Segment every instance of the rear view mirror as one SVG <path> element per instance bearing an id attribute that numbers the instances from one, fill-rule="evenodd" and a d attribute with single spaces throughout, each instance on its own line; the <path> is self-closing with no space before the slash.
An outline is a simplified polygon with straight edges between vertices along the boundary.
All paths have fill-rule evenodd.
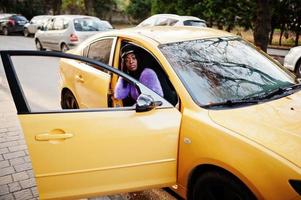
<path id="1" fill-rule="evenodd" d="M 136 105 L 136 112 L 142 112 L 149 111 L 153 109 L 158 106 L 162 105 L 162 102 L 158 101 L 154 101 L 154 100 L 151 96 L 143 94 L 142 94 L 137 98 Z"/>

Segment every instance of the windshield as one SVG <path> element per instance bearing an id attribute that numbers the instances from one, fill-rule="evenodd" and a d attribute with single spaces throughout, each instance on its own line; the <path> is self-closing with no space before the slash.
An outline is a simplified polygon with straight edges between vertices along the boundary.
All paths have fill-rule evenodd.
<path id="1" fill-rule="evenodd" d="M 216 38 L 187 41 L 160 45 L 159 47 L 170 63 L 180 78 L 194 100 L 201 106 L 206 106 L 223 102 L 240 100 L 242 99 L 253 98 L 267 92 L 267 93 L 281 87 L 286 87 L 294 84 L 294 79 L 286 73 L 277 65 L 246 42 L 237 37 L 229 37 L 225 38 Z"/>
<path id="2" fill-rule="evenodd" d="M 41 25 L 47 21 L 50 17 L 51 16 L 37 16 L 39 17 L 34 17 L 31 21 L 32 24 L 37 24 Z"/>
<path id="3" fill-rule="evenodd" d="M 207 27 L 206 23 L 203 21 L 191 20 L 187 20 L 183 22 L 185 26 L 194 26 L 203 27 Z"/>
<path id="4" fill-rule="evenodd" d="M 110 29 L 112 29 L 112 27 L 108 22 L 99 20 L 100 19 L 92 18 L 77 18 L 79 19 L 74 19 L 74 26 L 76 31 L 102 31 Z"/>

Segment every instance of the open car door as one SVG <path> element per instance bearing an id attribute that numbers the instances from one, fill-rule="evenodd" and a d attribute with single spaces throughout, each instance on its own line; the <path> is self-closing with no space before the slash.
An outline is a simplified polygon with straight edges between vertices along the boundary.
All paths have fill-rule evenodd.
<path id="1" fill-rule="evenodd" d="M 20 51 L 0 51 L 6 75 L 29 150 L 30 157 L 32 162 L 39 193 L 41 199 L 51 199 L 78 198 L 145 189 L 144 188 L 170 186 L 176 182 L 177 159 L 178 138 L 181 116 L 180 112 L 165 100 L 128 75 L 102 63 L 84 57 L 56 52 Z M 87 62 L 121 76 L 126 80 L 135 84 L 140 94 L 135 105 L 130 107 L 81 109 L 70 109 L 66 110 L 54 106 L 59 105 L 60 98 L 48 99 L 51 88 L 56 91 L 59 84 L 54 81 L 48 80 L 52 69 L 48 70 L 43 69 L 51 59 L 64 58 Z M 41 60 L 40 56 L 47 60 L 40 65 L 32 67 L 17 59 L 25 58 L 30 63 L 35 59 Z M 53 87 L 41 88 L 43 80 L 48 84 L 54 83 Z M 55 78 L 58 70 L 53 70 Z M 44 99 L 40 105 L 37 100 Z M 48 104 L 54 107 L 47 108 Z M 38 76 L 38 72 L 43 73 Z M 15 63 L 19 64 L 17 68 Z"/>

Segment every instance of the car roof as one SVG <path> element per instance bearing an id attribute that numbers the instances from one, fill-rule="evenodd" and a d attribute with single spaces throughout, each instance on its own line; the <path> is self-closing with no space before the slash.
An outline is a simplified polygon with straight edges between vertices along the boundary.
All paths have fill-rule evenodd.
<path id="1" fill-rule="evenodd" d="M 171 18 L 183 21 L 188 20 L 193 20 L 204 21 L 206 20 L 203 20 L 197 17 L 191 16 L 182 16 L 174 14 L 157 14 L 152 16 L 149 18 L 157 17 L 155 18 L 164 17 Z"/>
<path id="2" fill-rule="evenodd" d="M 10 13 L 1 13 L 0 16 L 0 18 L 4 18 L 9 17 L 14 15 L 18 15 L 20 14 Z"/>
<path id="3" fill-rule="evenodd" d="M 221 37 L 236 36 L 231 33 L 215 29 L 202 27 L 184 26 L 179 27 L 169 26 L 156 26 L 154 27 L 137 27 L 125 29 L 106 31 L 108 32 L 100 33 L 95 35 L 90 38 L 92 40 L 98 39 L 100 37 L 116 36 L 132 38 L 133 39 L 137 39 L 141 38 L 151 40 L 158 44 L 164 44 L 177 42 L 193 40 L 198 39 L 212 38 Z"/>
<path id="4" fill-rule="evenodd" d="M 97 17 L 85 15 L 55 15 L 52 17 L 61 17 L 73 19 L 76 18 L 97 18 Z"/>
<path id="5" fill-rule="evenodd" d="M 94 16 L 82 15 L 54 15 L 49 18 L 53 19 L 58 18 L 62 18 L 66 20 L 70 20 L 68 21 L 81 18 L 85 19 L 84 18 L 97 19 L 101 20 L 100 19 Z M 102 19 L 101 21 L 103 21 Z"/>
<path id="6" fill-rule="evenodd" d="M 54 16 L 52 15 L 39 15 L 35 16 L 31 19 L 35 19 L 34 18 L 36 19 L 43 18 L 49 18 Z"/>

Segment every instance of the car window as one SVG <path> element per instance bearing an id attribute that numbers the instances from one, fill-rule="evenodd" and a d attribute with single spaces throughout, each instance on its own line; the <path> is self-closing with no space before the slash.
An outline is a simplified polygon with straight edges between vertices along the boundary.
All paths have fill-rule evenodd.
<path id="1" fill-rule="evenodd" d="M 125 69 L 125 59 L 121 59 L 119 69 L 123 69 L 127 73 L 132 76 L 136 79 L 141 81 L 142 84 L 145 84 L 145 86 L 162 96 L 166 100 L 170 103 L 175 106 L 179 101 L 179 99 L 176 91 L 169 79 L 168 76 L 159 60 L 146 48 L 140 46 L 128 41 L 123 41 L 121 47 L 121 48 L 129 45 L 133 46 L 135 56 L 137 60 L 137 65 L 138 69 L 135 73 L 131 73 L 131 72 Z M 150 71 L 150 74 L 156 74 L 154 79 L 158 79 L 159 84 L 155 81 L 151 81 L 146 74 L 149 74 Z M 132 103 L 128 98 L 125 98 L 123 104 L 128 105 Z M 133 95 L 135 94 L 130 94 Z"/>
<path id="2" fill-rule="evenodd" d="M 153 17 L 149 18 L 145 20 L 142 22 L 140 23 L 142 24 L 137 25 L 143 27 L 148 26 L 152 26 L 155 22 L 157 18 L 156 17 Z"/>
<path id="3" fill-rule="evenodd" d="M 206 23 L 204 21 L 192 20 L 186 20 L 182 23 L 186 26 L 194 26 L 203 27 L 207 27 Z"/>
<path id="4" fill-rule="evenodd" d="M 157 26 L 164 26 L 168 25 L 169 19 L 164 17 L 162 18 L 158 18 L 155 24 Z"/>
<path id="5" fill-rule="evenodd" d="M 87 57 L 104 63 L 109 64 L 110 56 L 113 40 L 112 38 L 108 38 L 110 39 L 105 39 L 97 41 L 91 44 L 88 52 Z"/>
<path id="6" fill-rule="evenodd" d="M 23 16 L 17 15 L 13 15 L 12 18 L 18 21 L 27 21 L 27 19 Z"/>
<path id="7" fill-rule="evenodd" d="M 289 76 L 285 71 L 269 58 L 260 53 L 253 47 L 246 42 L 236 37 L 227 37 L 223 38 L 215 38 L 198 40 L 194 40 L 160 45 L 160 49 L 169 61 L 192 97 L 198 105 L 203 106 L 229 101 L 239 101 L 245 99 L 257 97 L 274 90 L 278 88 L 289 86 L 294 83 L 294 77 Z"/>
<path id="8" fill-rule="evenodd" d="M 79 62 L 73 59 L 41 56 L 25 56 L 11 56 L 13 67 L 18 77 L 18 86 L 21 86 L 22 93 L 16 85 L 16 93 L 19 104 L 18 107 L 18 112 L 28 113 L 63 112 L 72 109 L 80 110 L 84 108 L 87 112 L 90 109 L 115 109 L 111 107 L 118 107 L 113 103 L 113 88 L 111 88 L 112 76 L 120 76 L 118 70 L 100 63 L 98 65 L 96 61 L 90 61 L 82 60 Z M 130 77 L 126 75 L 124 79 L 127 83 L 132 84 L 139 94 L 143 93 L 152 97 L 154 101 L 159 101 L 163 102 L 162 106 L 167 105 L 165 101 L 157 95 Z M 56 52 L 43 52 L 40 54 L 53 55 L 62 55 L 62 53 Z M 110 74 L 102 72 L 104 70 L 111 70 Z M 73 56 L 71 54 L 67 54 L 68 58 Z M 134 105 L 128 108 L 134 110 Z M 84 63 L 89 63 L 94 66 L 87 65 Z M 13 69 L 10 67 L 5 67 L 8 69 Z M 26 65 L 23 63 L 31 63 Z"/>
<path id="9" fill-rule="evenodd" d="M 88 54 L 89 46 L 86 46 L 83 50 L 83 55 L 84 57 L 88 57 Z"/>
<path id="10" fill-rule="evenodd" d="M 51 20 L 49 20 L 46 25 L 45 27 L 47 28 L 44 30 L 53 30 L 53 19 Z"/>
<path id="11" fill-rule="evenodd" d="M 178 21 L 178 20 L 170 18 L 168 20 L 168 25 L 172 26 L 176 24 Z"/>
<path id="12" fill-rule="evenodd" d="M 112 28 L 112 26 L 107 22 L 102 22 L 100 19 L 96 18 L 78 18 L 73 20 L 74 27 L 76 31 L 102 31 L 107 30 Z"/>
<path id="13" fill-rule="evenodd" d="M 61 18 L 56 18 L 54 21 L 53 29 L 56 30 L 63 30 L 64 28 L 64 20 Z"/>

